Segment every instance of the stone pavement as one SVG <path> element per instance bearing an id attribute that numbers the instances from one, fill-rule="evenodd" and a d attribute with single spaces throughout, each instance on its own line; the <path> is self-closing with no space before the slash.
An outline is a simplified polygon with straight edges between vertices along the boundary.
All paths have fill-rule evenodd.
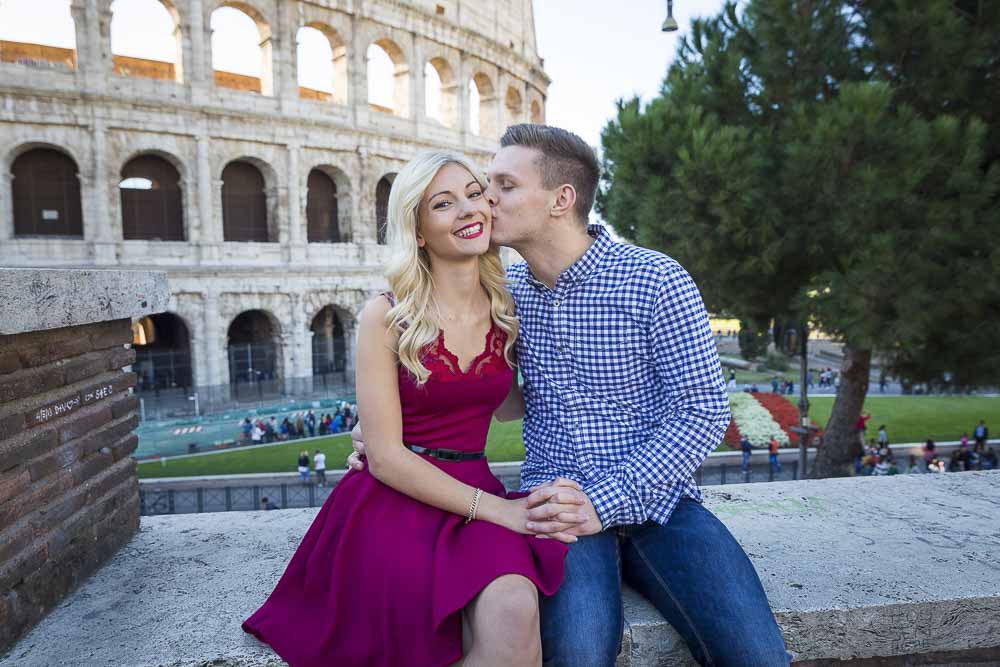
<path id="1" fill-rule="evenodd" d="M 907 664 L 908 656 L 939 656 L 919 664 L 948 664 L 975 655 L 979 665 L 1000 663 L 1000 471 L 735 485 L 705 489 L 706 504 L 726 523 L 754 561 L 789 646 L 805 664 L 879 656 L 896 660 L 877 664 Z M 281 665 L 269 648 L 241 631 L 239 623 L 265 601 L 318 509 L 281 510 L 143 517 L 140 533 L 105 566 L 0 660 L 0 667 L 30 667 L 46 665 Z M 633 593 L 626 594 L 626 629 L 620 667 L 692 664 L 684 646 L 650 606 Z"/>

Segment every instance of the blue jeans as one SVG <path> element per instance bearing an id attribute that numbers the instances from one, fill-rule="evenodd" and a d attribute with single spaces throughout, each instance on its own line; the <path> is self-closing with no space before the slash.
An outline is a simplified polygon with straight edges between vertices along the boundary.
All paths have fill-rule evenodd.
<path id="1" fill-rule="evenodd" d="M 771 467 L 774 472 L 781 472 L 781 465 L 778 454 L 769 454 L 769 459 Z"/>
<path id="2" fill-rule="evenodd" d="M 684 639 L 700 665 L 760 667 L 788 666 L 790 658 L 758 576 L 746 554 L 724 525 L 697 501 L 682 499 L 665 526 L 650 522 L 621 531 L 614 529 L 580 539 L 568 549 L 565 580 L 556 595 L 541 601 L 541 629 L 544 665 L 564 667 L 611 667 L 615 663 L 623 633 L 622 579 L 649 600 Z"/>
<path id="3" fill-rule="evenodd" d="M 742 454 L 742 459 L 741 468 L 742 472 L 748 472 L 750 464 L 751 452 L 743 451 Z"/>

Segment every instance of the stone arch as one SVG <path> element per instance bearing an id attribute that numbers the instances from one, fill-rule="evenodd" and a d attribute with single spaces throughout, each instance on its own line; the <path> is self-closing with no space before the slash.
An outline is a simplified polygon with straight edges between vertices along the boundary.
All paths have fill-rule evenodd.
<path id="1" fill-rule="evenodd" d="M 403 117 L 410 117 L 409 101 L 410 67 L 405 52 L 395 41 L 387 37 L 383 37 L 375 40 L 369 44 L 366 56 L 366 77 L 369 88 L 369 105 L 375 110 Z M 379 85 L 389 85 L 386 81 L 372 80 L 370 62 L 373 53 L 372 48 L 379 49 L 387 55 L 392 64 L 392 107 L 371 103 L 373 93 Z"/>
<path id="2" fill-rule="evenodd" d="M 375 190 L 375 208 L 376 242 L 380 245 L 386 245 L 387 239 L 388 203 L 392 185 L 396 176 L 396 172 L 391 172 L 382 176 L 377 182 Z"/>
<path id="3" fill-rule="evenodd" d="M 470 118 L 469 126 L 472 133 L 482 137 L 491 138 L 497 135 L 496 119 L 497 105 L 497 94 L 492 80 L 486 73 L 479 71 L 470 78 L 468 87 L 470 100 L 469 107 Z"/>
<path id="4" fill-rule="evenodd" d="M 270 97 L 275 94 L 273 75 L 273 51 L 272 22 L 261 10 L 249 3 L 232 0 L 224 0 L 210 5 L 211 8 L 206 18 L 206 25 L 212 26 L 212 18 L 219 9 L 228 8 L 237 10 L 247 16 L 255 24 L 258 33 L 261 65 L 259 77 L 215 69 L 216 56 L 214 28 L 210 45 L 212 65 L 216 85 L 221 87 L 259 93 Z"/>
<path id="5" fill-rule="evenodd" d="M 183 82 L 183 43 L 180 13 L 174 3 L 169 0 L 113 0 L 108 5 L 108 11 L 111 15 L 110 28 L 111 49 L 114 73 L 122 76 L 139 77 Z M 115 52 L 116 22 L 115 5 L 121 2 L 146 4 L 142 11 L 144 21 L 169 20 L 170 25 L 165 38 L 173 41 L 173 61 L 168 61 L 148 57 L 153 54 L 147 48 L 143 54 L 119 54 Z M 160 6 L 164 11 L 165 16 L 155 17 L 155 5 Z M 125 11 L 119 6 L 118 11 Z"/>
<path id="6" fill-rule="evenodd" d="M 226 162 L 220 175 L 222 187 L 221 196 L 223 227 L 223 240 L 270 242 L 278 242 L 278 225 L 274 211 L 277 185 L 274 171 L 267 162 L 255 157 L 242 156 Z M 247 165 L 254 168 L 259 176 L 259 181 L 251 171 L 242 166 L 236 166 L 228 173 L 232 178 L 241 180 L 232 182 L 239 185 L 227 191 L 226 183 L 227 169 L 234 165 Z M 227 218 L 227 209 L 231 212 Z"/>
<path id="7" fill-rule="evenodd" d="M 542 106 L 537 99 L 532 101 L 530 107 L 530 123 L 540 124 L 544 123 L 544 115 Z"/>
<path id="8" fill-rule="evenodd" d="M 436 116 L 432 115 L 430 107 L 430 90 L 425 96 L 427 100 L 425 111 L 425 115 L 439 121 L 446 127 L 455 128 L 458 124 L 458 111 L 459 107 L 458 98 L 458 79 L 448 60 L 440 56 L 429 58 L 425 67 L 428 73 L 433 72 L 439 82 L 438 108 Z"/>
<path id="9" fill-rule="evenodd" d="M 136 360 L 131 367 L 138 377 L 136 392 L 175 390 L 186 400 L 187 391 L 193 386 L 192 357 L 193 330 L 189 322 L 177 312 L 169 311 L 144 317 L 133 323 L 133 347 L 136 351 Z"/>
<path id="10" fill-rule="evenodd" d="M 148 151 L 135 154 L 123 163 L 120 171 L 119 194 L 122 234 L 124 240 L 158 240 L 183 241 L 188 238 L 185 232 L 184 211 L 183 173 L 178 167 L 179 161 L 157 151 Z M 140 181 L 149 181 L 148 186 Z"/>
<path id="11" fill-rule="evenodd" d="M 348 310 L 331 303 L 324 306 L 308 320 L 311 336 L 312 376 L 346 372 L 348 365 L 349 334 L 353 327 L 349 326 L 354 317 Z"/>
<path id="12" fill-rule="evenodd" d="M 261 308 L 250 308 L 241 311 L 229 320 L 226 329 L 226 350 L 228 361 L 229 383 L 237 400 L 250 389 L 250 396 L 254 393 L 253 386 L 259 395 L 279 393 L 283 376 L 283 334 L 280 321 L 271 311 Z"/>
<path id="13" fill-rule="evenodd" d="M 310 169 L 306 182 L 306 194 L 303 198 L 306 202 L 307 242 L 332 242 L 347 243 L 351 242 L 351 216 L 353 201 L 350 179 L 344 171 L 336 166 L 325 164 L 321 164 Z M 315 208 L 311 209 L 314 204 L 311 200 L 313 194 L 310 188 L 309 179 L 315 171 L 322 174 L 332 182 L 335 202 L 334 228 L 335 234 L 329 234 L 332 238 L 324 239 L 322 234 L 315 235 L 311 215 L 316 212 Z"/>
<path id="14" fill-rule="evenodd" d="M 506 93 L 505 98 L 506 125 L 512 125 L 522 122 L 523 116 L 523 98 L 519 91 L 513 86 L 509 86 Z"/>
<path id="15" fill-rule="evenodd" d="M 83 225 L 80 164 L 69 152 L 61 147 L 44 144 L 23 144 L 14 150 L 10 161 L 11 197 L 13 216 L 13 231 L 15 236 L 64 236 L 83 239 Z"/>
<path id="16" fill-rule="evenodd" d="M 349 87 L 348 70 L 347 42 L 336 29 L 325 23 L 317 21 L 313 21 L 301 26 L 296 34 L 297 56 L 296 62 L 301 61 L 302 51 L 299 45 L 303 29 L 310 29 L 318 31 L 326 40 L 329 45 L 331 64 L 329 85 L 330 91 L 309 88 L 302 85 L 301 76 L 298 84 L 300 97 L 306 99 L 318 99 L 331 102 L 335 104 L 346 105 L 348 101 L 348 91 Z"/>
<path id="17" fill-rule="evenodd" d="M 38 42 L 18 42 L 7 40 L 0 61 L 32 67 L 52 68 L 53 66 L 70 70 L 77 69 L 77 55 L 78 51 L 76 21 L 73 12 L 71 0 L 63 0 L 65 13 L 44 17 L 47 35 L 58 32 L 55 22 L 62 21 L 62 31 L 73 39 L 71 48 L 51 44 L 57 40 L 49 37 L 50 43 Z M 4 9 L 12 11 L 18 10 L 17 3 L 0 3 L 0 22 L 6 21 Z M 47 8 L 39 8 L 39 13 Z"/>

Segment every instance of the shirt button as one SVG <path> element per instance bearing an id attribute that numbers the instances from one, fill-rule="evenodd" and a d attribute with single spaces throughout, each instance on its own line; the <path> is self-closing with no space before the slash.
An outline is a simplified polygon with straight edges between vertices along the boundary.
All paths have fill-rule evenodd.
<path id="1" fill-rule="evenodd" d="M 563 344 L 559 343 L 561 344 L 557 344 L 557 351 L 559 352 L 563 352 L 564 346 L 563 348 Z"/>
<path id="2" fill-rule="evenodd" d="M 555 299 L 552 303 L 553 307 L 557 308 L 559 307 L 561 302 L 560 299 Z"/>

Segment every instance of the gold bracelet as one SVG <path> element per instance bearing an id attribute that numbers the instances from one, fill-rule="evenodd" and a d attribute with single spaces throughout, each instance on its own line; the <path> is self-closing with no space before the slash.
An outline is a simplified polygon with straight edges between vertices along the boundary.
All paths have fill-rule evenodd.
<path id="1" fill-rule="evenodd" d="M 479 501 L 483 492 L 481 488 L 477 488 L 470 506 L 465 522 L 466 525 L 475 519 Z"/>

